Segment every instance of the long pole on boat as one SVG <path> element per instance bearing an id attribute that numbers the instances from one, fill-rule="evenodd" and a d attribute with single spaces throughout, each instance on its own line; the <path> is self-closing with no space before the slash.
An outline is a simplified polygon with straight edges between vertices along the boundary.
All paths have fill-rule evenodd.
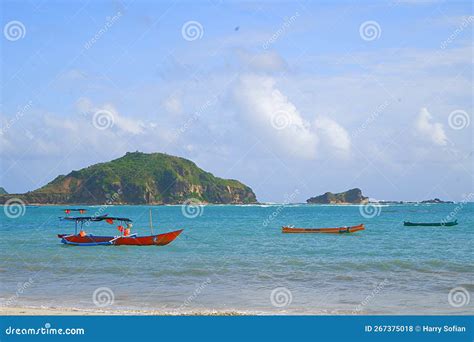
<path id="1" fill-rule="evenodd" d="M 154 235 L 153 229 L 152 218 L 152 212 L 150 207 L 149 212 L 149 219 L 151 234 Z"/>

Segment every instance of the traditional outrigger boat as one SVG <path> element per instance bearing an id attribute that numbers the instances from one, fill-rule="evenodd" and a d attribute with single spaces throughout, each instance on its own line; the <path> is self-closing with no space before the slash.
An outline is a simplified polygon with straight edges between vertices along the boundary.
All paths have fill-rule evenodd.
<path id="1" fill-rule="evenodd" d="M 62 243 L 69 245 L 84 246 L 115 245 L 125 245 L 148 246 L 152 245 L 161 246 L 169 244 L 179 236 L 183 229 L 161 234 L 145 236 L 138 236 L 136 233 L 132 234 L 130 232 L 132 220 L 122 217 L 113 217 L 106 215 L 101 216 L 83 217 L 71 217 L 67 216 L 60 219 L 62 220 L 75 222 L 75 230 L 74 234 L 58 234 L 58 238 L 60 238 Z M 92 222 L 99 222 L 104 221 L 110 224 L 114 224 L 114 222 L 119 222 L 118 229 L 120 231 L 120 235 L 114 236 L 98 236 L 91 234 L 87 234 L 84 230 L 84 224 L 88 225 Z M 80 229 L 78 233 L 78 228 Z"/>
<path id="2" fill-rule="evenodd" d="M 458 224 L 457 220 L 449 222 L 431 223 L 417 223 L 405 221 L 404 224 L 404 226 L 445 226 L 449 227 L 450 226 L 454 226 Z"/>
<path id="3" fill-rule="evenodd" d="M 64 211 L 66 215 L 68 215 L 72 212 L 79 212 L 81 214 L 87 213 L 85 212 L 88 210 L 80 208 L 76 208 L 74 209 L 65 209 Z"/>
<path id="4" fill-rule="evenodd" d="M 360 224 L 360 225 L 344 227 L 330 228 L 300 228 L 290 227 L 286 226 L 282 227 L 282 233 L 319 233 L 338 234 L 342 234 L 353 233 L 358 231 L 365 230 L 365 228 L 364 224 Z"/>

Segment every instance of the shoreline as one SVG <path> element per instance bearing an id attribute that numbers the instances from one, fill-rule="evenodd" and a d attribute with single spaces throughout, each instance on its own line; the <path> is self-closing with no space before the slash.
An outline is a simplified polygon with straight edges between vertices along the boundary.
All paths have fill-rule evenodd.
<path id="1" fill-rule="evenodd" d="M 378 205 L 382 206 L 395 205 L 425 205 L 448 204 L 458 204 L 462 202 L 453 201 L 449 202 L 433 203 L 410 201 L 370 201 L 366 203 L 352 203 L 348 202 L 340 203 L 306 203 L 302 202 L 300 203 L 296 202 L 292 203 L 273 203 L 275 202 L 267 203 L 263 202 L 251 203 L 200 203 L 196 205 L 209 206 L 290 206 L 294 205 L 317 206 L 335 206 L 333 207 Z M 92 204 L 78 203 L 66 203 L 62 204 L 54 203 L 25 203 L 25 207 L 44 207 L 51 206 L 62 207 L 66 206 L 103 207 L 138 206 L 163 207 L 170 206 L 181 206 L 185 205 L 184 203 L 166 204 L 159 204 L 153 203 L 149 204 L 145 203 L 141 204 L 129 203 L 103 204 L 103 203 Z M 9 206 L 5 203 L 0 203 L 0 206 Z M 464 203 L 474 203 L 474 202 L 463 202 Z"/>
<path id="2" fill-rule="evenodd" d="M 73 308 L 69 307 L 34 307 L 27 306 L 23 307 L 0 307 L 0 316 L 108 316 L 123 315 L 134 316 L 138 315 L 151 316 L 237 316 L 260 315 L 266 315 L 262 313 L 255 313 L 235 311 L 203 310 L 192 310 L 183 312 L 159 310 L 141 310 L 121 309 L 110 310 Z"/>
<path id="3" fill-rule="evenodd" d="M 19 307 L 0 307 L 0 317 L 3 316 L 350 316 L 373 315 L 385 315 L 389 316 L 410 315 L 424 315 L 435 316 L 452 315 L 469 316 L 469 313 L 465 313 L 435 312 L 427 313 L 414 311 L 406 313 L 398 312 L 381 312 L 371 313 L 363 311 L 347 310 L 324 310 L 312 312 L 288 312 L 284 311 L 280 312 L 246 311 L 234 310 L 217 310 L 207 309 L 201 310 L 191 309 L 188 311 L 145 310 L 131 309 L 95 309 L 64 307 L 39 307 L 29 306 Z"/>

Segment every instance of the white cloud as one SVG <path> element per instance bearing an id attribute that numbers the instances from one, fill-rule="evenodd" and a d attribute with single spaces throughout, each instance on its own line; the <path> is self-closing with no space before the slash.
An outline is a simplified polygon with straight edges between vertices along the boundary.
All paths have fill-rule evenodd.
<path id="1" fill-rule="evenodd" d="M 304 159 L 313 159 L 322 153 L 330 157 L 348 158 L 351 148 L 351 140 L 346 129 L 333 119 L 322 116 L 316 118 L 312 124 L 302 114 L 283 92 L 276 87 L 276 81 L 272 77 L 254 74 L 248 74 L 241 77 L 233 95 L 235 103 L 239 109 L 239 117 L 256 132 L 258 137 L 286 154 Z"/>
<path id="2" fill-rule="evenodd" d="M 241 118 L 256 131 L 260 139 L 291 155 L 312 160 L 316 155 L 316 148 L 318 140 L 316 133 L 312 131 L 309 123 L 301 115 L 293 103 L 275 87 L 275 80 L 271 77 L 255 75 L 246 75 L 241 77 L 237 86 L 234 90 L 234 99 L 236 104 L 240 109 L 239 113 Z"/>
<path id="3" fill-rule="evenodd" d="M 183 110 L 183 108 L 182 104 L 180 100 L 176 95 L 172 95 L 165 99 L 163 103 L 165 110 L 171 114 L 181 114 Z"/>
<path id="4" fill-rule="evenodd" d="M 94 107 L 92 101 L 89 99 L 84 97 L 80 97 L 76 102 L 76 109 L 82 114 L 86 114 L 92 112 Z"/>
<path id="5" fill-rule="evenodd" d="M 112 104 L 105 104 L 101 106 L 95 106 L 90 99 L 86 98 L 80 98 L 76 103 L 76 107 L 80 114 L 85 115 L 90 115 L 93 117 L 95 113 L 102 112 L 109 113 L 111 114 L 114 125 L 122 131 L 126 133 L 135 134 L 141 134 L 145 132 L 146 126 L 144 122 L 139 119 L 129 118 L 124 116 L 120 114 Z"/>
<path id="6" fill-rule="evenodd" d="M 325 142 L 330 148 L 334 148 L 336 152 L 343 156 L 347 156 L 350 151 L 351 145 L 351 141 L 348 133 L 345 128 L 335 121 L 329 118 L 325 117 L 320 117 L 315 120 L 314 125 L 317 131 L 321 138 L 321 142 Z"/>
<path id="7" fill-rule="evenodd" d="M 431 142 L 436 145 L 443 146 L 447 144 L 447 139 L 442 123 L 433 122 L 433 118 L 426 108 L 421 108 L 420 112 L 415 124 L 416 129 L 417 133 L 421 135 L 425 139 Z"/>
<path id="8" fill-rule="evenodd" d="M 142 121 L 138 119 L 128 118 L 122 115 L 116 110 L 114 106 L 110 104 L 107 104 L 96 110 L 104 110 L 113 114 L 114 119 L 114 123 L 118 128 L 127 133 L 136 134 L 140 134 L 144 133 L 145 125 Z"/>

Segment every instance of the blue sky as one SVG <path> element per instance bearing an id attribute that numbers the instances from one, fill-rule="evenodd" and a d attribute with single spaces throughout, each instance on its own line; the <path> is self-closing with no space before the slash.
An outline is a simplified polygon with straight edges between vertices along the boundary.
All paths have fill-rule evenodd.
<path id="1" fill-rule="evenodd" d="M 472 90 L 472 6 L 470 2 L 416 1 L 358 2 L 303 1 L 289 2 L 211 1 L 157 2 L 137 1 L 46 1 L 2 2 L 2 65 L 1 100 L 2 130 L 0 135 L 2 170 L 1 184 L 10 192 L 22 192 L 36 189 L 62 174 L 99 162 L 119 157 L 128 151 L 163 152 L 188 158 L 217 176 L 239 179 L 252 187 L 261 201 L 283 201 L 290 196 L 299 202 L 326 191 L 342 191 L 352 187 L 361 187 L 365 194 L 375 199 L 419 200 L 433 197 L 460 200 L 473 191 Z"/>

